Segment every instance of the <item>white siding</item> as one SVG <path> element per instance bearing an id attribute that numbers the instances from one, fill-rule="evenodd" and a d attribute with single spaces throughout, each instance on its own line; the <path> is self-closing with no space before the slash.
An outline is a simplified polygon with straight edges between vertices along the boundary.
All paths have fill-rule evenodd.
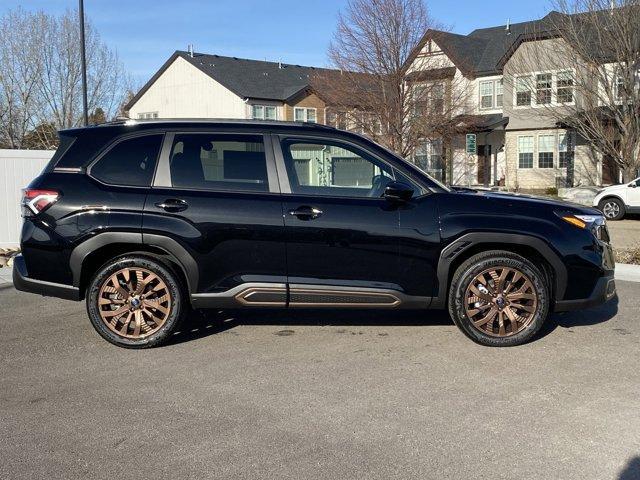
<path id="1" fill-rule="evenodd" d="M 158 112 L 159 118 L 248 118 L 248 110 L 244 100 L 182 58 L 178 57 L 130 109 L 130 118 L 137 119 L 140 113 Z"/>
<path id="2" fill-rule="evenodd" d="M 21 189 L 26 187 L 32 180 L 40 174 L 44 167 L 53 155 L 55 151 L 39 150 L 0 150 L 0 246 L 18 246 L 22 222 L 20 209 Z"/>

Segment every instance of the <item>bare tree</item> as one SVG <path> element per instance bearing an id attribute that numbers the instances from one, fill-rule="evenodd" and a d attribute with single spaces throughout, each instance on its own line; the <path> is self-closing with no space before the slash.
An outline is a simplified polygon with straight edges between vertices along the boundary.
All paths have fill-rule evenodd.
<path id="1" fill-rule="evenodd" d="M 625 181 L 632 180 L 640 166 L 640 3 L 636 0 L 558 0 L 556 4 L 557 12 L 552 12 L 536 30 L 528 33 L 522 40 L 526 42 L 514 56 L 512 78 L 508 82 L 523 94 L 533 93 L 531 101 L 542 115 L 554 121 L 556 125 L 570 130 L 603 157 L 611 159 L 621 169 Z"/>
<path id="2" fill-rule="evenodd" d="M 0 18 L 0 36 L 4 39 L 0 44 L 0 63 L 3 67 L 0 73 L 0 134 L 12 148 L 23 148 L 28 133 L 28 147 L 33 148 L 49 148 L 57 142 L 56 130 L 77 126 L 82 122 L 81 71 L 77 11 L 69 10 L 59 17 L 40 12 L 32 13 L 17 9 Z M 86 31 L 88 85 L 88 107 L 90 111 L 102 110 L 105 118 L 111 118 L 116 114 L 122 100 L 130 85 L 130 80 L 115 52 L 104 44 L 91 22 L 87 20 Z"/>
<path id="3" fill-rule="evenodd" d="M 407 62 L 427 30 L 438 27 L 429 14 L 423 0 L 349 0 L 345 10 L 338 18 L 338 26 L 328 52 L 331 63 L 341 73 L 323 72 L 318 75 L 319 92 L 324 94 L 338 125 L 344 125 L 367 134 L 404 157 L 410 157 L 419 145 L 428 139 L 443 138 L 455 123 L 452 119 L 458 113 L 462 98 L 468 92 L 454 86 L 445 71 L 450 65 L 421 65 L 420 71 L 407 72 Z"/>
<path id="4" fill-rule="evenodd" d="M 39 49 L 42 45 L 42 29 L 45 19 L 43 14 L 30 14 L 19 8 L 7 13 L 0 21 L 0 67 L 0 142 L 9 148 L 22 148 L 26 134 L 34 126 L 33 117 L 35 113 L 41 106 L 41 99 L 39 91 L 42 69 L 42 63 L 37 60 L 40 54 Z"/>

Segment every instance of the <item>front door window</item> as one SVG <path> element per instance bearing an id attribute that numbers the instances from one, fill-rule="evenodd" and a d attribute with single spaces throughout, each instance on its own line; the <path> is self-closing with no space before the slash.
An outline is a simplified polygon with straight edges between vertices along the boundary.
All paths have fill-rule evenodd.
<path id="1" fill-rule="evenodd" d="M 284 143 L 285 161 L 290 182 L 292 193 L 332 196 L 369 197 L 380 197 L 388 183 L 393 180 L 393 174 L 391 168 L 381 162 L 354 148 L 336 144 L 289 141 Z"/>

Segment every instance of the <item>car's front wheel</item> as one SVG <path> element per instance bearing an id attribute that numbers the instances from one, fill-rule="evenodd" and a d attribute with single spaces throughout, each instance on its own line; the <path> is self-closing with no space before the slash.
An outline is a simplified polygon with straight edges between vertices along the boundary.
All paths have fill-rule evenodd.
<path id="1" fill-rule="evenodd" d="M 166 341 L 179 324 L 185 310 L 182 289 L 177 276 L 169 269 L 162 264 L 150 258 L 134 256 L 116 259 L 103 266 L 95 275 L 89 285 L 86 298 L 87 310 L 92 324 L 99 334 L 108 341 L 119 346 L 129 348 L 144 348 L 156 346 Z"/>
<path id="2" fill-rule="evenodd" d="M 524 343 L 533 337 L 539 330 L 548 316 L 550 301 L 549 288 L 546 277 L 542 273 L 533 263 L 521 256 L 507 251 L 487 251 L 471 257 L 456 270 L 451 283 L 449 298 L 449 309 L 451 317 L 459 328 L 470 338 L 480 344 L 488 346 L 512 346 Z"/>
<path id="3" fill-rule="evenodd" d="M 623 203 L 621 200 L 614 198 L 606 198 L 599 203 L 598 207 L 603 213 L 605 217 L 609 220 L 620 220 L 624 217 L 625 213 L 625 208 Z"/>

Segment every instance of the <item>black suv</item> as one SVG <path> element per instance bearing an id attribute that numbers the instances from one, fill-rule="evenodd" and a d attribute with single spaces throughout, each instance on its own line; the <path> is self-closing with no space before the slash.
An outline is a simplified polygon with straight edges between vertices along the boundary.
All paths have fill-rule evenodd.
<path id="1" fill-rule="evenodd" d="M 60 132 L 60 147 L 41 175 L 23 193 L 22 255 L 15 258 L 14 285 L 20 290 L 86 302 L 89 318 L 100 335 L 117 346 L 148 347 L 160 344 L 170 336 L 190 308 L 281 307 L 327 307 L 448 309 L 455 323 L 471 339 L 484 345 L 505 346 L 520 344 L 533 337 L 551 312 L 584 308 L 605 302 L 615 295 L 614 262 L 605 221 L 598 210 L 532 197 L 467 190 L 451 191 L 409 163 L 362 136 L 314 124 L 237 121 L 126 121 Z"/>

